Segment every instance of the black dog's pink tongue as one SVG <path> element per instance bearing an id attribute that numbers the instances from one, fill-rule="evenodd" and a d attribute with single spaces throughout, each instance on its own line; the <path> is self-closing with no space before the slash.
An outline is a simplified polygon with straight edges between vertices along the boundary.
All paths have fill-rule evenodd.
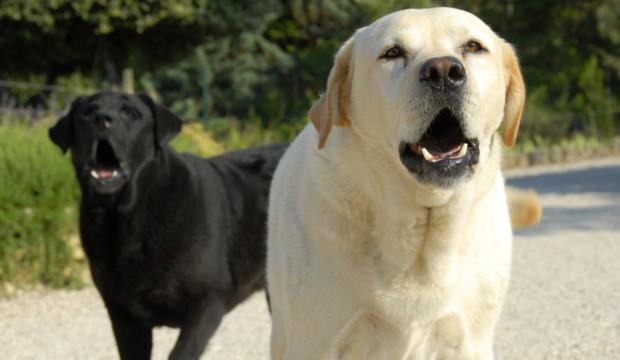
<path id="1" fill-rule="evenodd" d="M 116 171 L 115 169 L 107 168 L 96 168 L 91 171 L 91 175 L 96 178 L 99 179 L 106 179 L 115 176 Z"/>
<path id="2" fill-rule="evenodd" d="M 101 169 L 99 170 L 97 170 L 97 174 L 98 174 L 100 178 L 108 178 L 113 176 L 113 170 Z"/>

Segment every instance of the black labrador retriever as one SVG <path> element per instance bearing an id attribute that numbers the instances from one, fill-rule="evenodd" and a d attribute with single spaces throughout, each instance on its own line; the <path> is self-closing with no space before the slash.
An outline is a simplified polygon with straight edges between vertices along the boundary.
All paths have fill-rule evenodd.
<path id="1" fill-rule="evenodd" d="M 154 103 L 148 96 L 109 92 L 105 92 L 74 100 L 69 113 L 49 131 L 50 138 L 65 152 L 70 148 L 73 163 L 82 194 L 80 209 L 80 233 L 94 282 L 108 310 L 121 359 L 150 359 L 153 327 L 162 325 L 181 328 L 180 334 L 169 359 L 198 359 L 225 313 L 265 285 L 266 216 L 269 186 L 274 170 L 287 145 L 278 144 L 234 152 L 208 159 L 177 153 L 167 144 L 181 129 L 181 121 L 170 112 Z"/>

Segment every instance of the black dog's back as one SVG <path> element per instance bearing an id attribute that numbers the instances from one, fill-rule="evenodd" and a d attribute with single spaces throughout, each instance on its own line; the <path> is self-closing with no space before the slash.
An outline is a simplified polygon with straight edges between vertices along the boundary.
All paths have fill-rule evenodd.
<path id="1" fill-rule="evenodd" d="M 289 144 L 279 143 L 230 152 L 218 156 L 206 159 L 186 154 L 180 156 L 201 174 L 197 178 L 210 183 L 210 191 L 221 192 L 215 198 L 221 198 L 225 203 L 208 208 L 218 211 L 219 220 L 227 224 L 224 230 L 233 242 L 228 245 L 227 257 L 232 280 L 238 288 L 237 301 L 241 301 L 254 291 L 264 287 L 266 247 L 266 227 L 269 192 L 272 177 L 279 161 Z M 224 215 L 222 206 L 228 209 Z M 215 180 L 213 176 L 213 172 L 218 173 Z M 214 214 L 205 214 L 208 219 Z"/>

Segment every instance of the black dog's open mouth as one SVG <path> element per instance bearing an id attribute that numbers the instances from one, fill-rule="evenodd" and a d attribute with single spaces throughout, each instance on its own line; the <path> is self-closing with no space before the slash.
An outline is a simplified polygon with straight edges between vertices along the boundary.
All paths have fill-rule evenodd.
<path id="1" fill-rule="evenodd" d="M 471 172 L 471 166 L 477 163 L 479 158 L 478 143 L 477 139 L 469 139 L 465 136 L 459 118 L 450 109 L 444 108 L 434 117 L 429 127 L 420 139 L 416 143 L 401 142 L 399 150 L 401 161 L 410 172 L 416 173 L 420 181 L 437 183 L 441 186 L 448 186 L 452 184 L 453 180 L 461 177 Z"/>
<path id="2" fill-rule="evenodd" d="M 90 176 L 95 179 L 100 180 L 108 180 L 121 176 L 121 166 L 120 161 L 116 155 L 114 150 L 109 142 L 104 139 L 102 139 L 97 142 L 95 153 L 95 158 L 90 171 Z"/>

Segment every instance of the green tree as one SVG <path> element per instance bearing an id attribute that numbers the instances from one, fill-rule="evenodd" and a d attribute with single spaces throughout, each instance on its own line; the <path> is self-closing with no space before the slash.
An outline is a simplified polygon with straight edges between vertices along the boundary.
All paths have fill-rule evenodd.
<path id="1" fill-rule="evenodd" d="M 202 17 L 195 15 L 205 12 L 207 0 L 149 0 L 143 1 L 121 0 L 4 0 L 0 6 L 0 29 L 7 29 L 0 38 L 0 66 L 5 76 L 22 77 L 31 74 L 45 74 L 48 83 L 54 82 L 58 76 L 78 71 L 95 75 L 102 75 L 111 82 L 118 82 L 120 73 L 124 67 L 130 66 L 138 70 L 153 69 L 182 57 L 203 40 L 202 35 L 206 29 L 206 24 L 200 21 Z"/>
<path id="2" fill-rule="evenodd" d="M 232 116 L 243 119 L 258 118 L 264 123 L 294 121 L 304 116 L 310 104 L 322 91 L 337 48 L 357 28 L 389 12 L 403 8 L 445 5 L 465 9 L 479 16 L 497 32 L 516 46 L 530 95 L 523 122 L 523 134 L 534 133 L 549 137 L 562 137 L 571 131 L 583 131 L 602 136 L 612 135 L 618 125 L 620 101 L 620 0 L 596 0 L 564 2 L 503 0 L 494 2 L 475 0 L 193 0 L 28 0 L 5 0 L 0 5 L 0 28 L 7 29 L 0 38 L 0 77 L 44 78 L 53 83 L 58 76 L 78 71 L 95 78 L 104 78 L 112 83 L 117 82 L 122 68 L 132 67 L 145 88 L 156 88 L 166 104 L 186 117 L 196 118 L 206 106 L 213 116 Z M 205 71 L 209 80 L 209 104 L 202 104 L 202 88 Z"/>
<path id="3" fill-rule="evenodd" d="M 174 109 L 179 109 L 188 117 L 197 117 L 196 113 L 202 106 L 200 102 L 202 72 L 206 65 L 209 73 L 210 112 L 216 116 L 232 116 L 244 119 L 256 117 L 262 119 L 264 123 L 288 121 L 304 116 L 310 104 L 324 87 L 325 79 L 332 63 L 334 53 L 343 40 L 351 34 L 354 28 L 362 24 L 366 15 L 353 0 L 324 0 L 319 2 L 311 0 L 271 0 L 260 2 L 237 3 L 224 0 L 211 0 L 208 5 L 206 13 L 211 17 L 205 21 L 218 30 L 205 36 L 204 42 L 190 59 L 171 65 L 162 71 L 146 75 L 143 80 L 154 83 L 165 102 Z M 174 89 L 179 89 L 184 96 L 179 97 Z"/>
<path id="4" fill-rule="evenodd" d="M 281 3 L 277 0 L 242 2 L 233 2 L 225 0 L 210 0 L 200 21 L 208 24 L 209 31 L 203 34 L 202 44 L 195 49 L 192 55 L 179 62 L 143 76 L 142 82 L 153 83 L 165 103 L 185 117 L 197 118 L 203 106 L 201 99 L 204 71 L 208 71 L 210 101 L 208 105 L 213 113 L 222 116 L 233 116 L 246 117 L 253 113 L 260 95 L 269 84 L 273 84 L 279 75 L 293 65 L 288 54 L 265 37 L 267 26 L 279 16 L 282 11 Z"/>

